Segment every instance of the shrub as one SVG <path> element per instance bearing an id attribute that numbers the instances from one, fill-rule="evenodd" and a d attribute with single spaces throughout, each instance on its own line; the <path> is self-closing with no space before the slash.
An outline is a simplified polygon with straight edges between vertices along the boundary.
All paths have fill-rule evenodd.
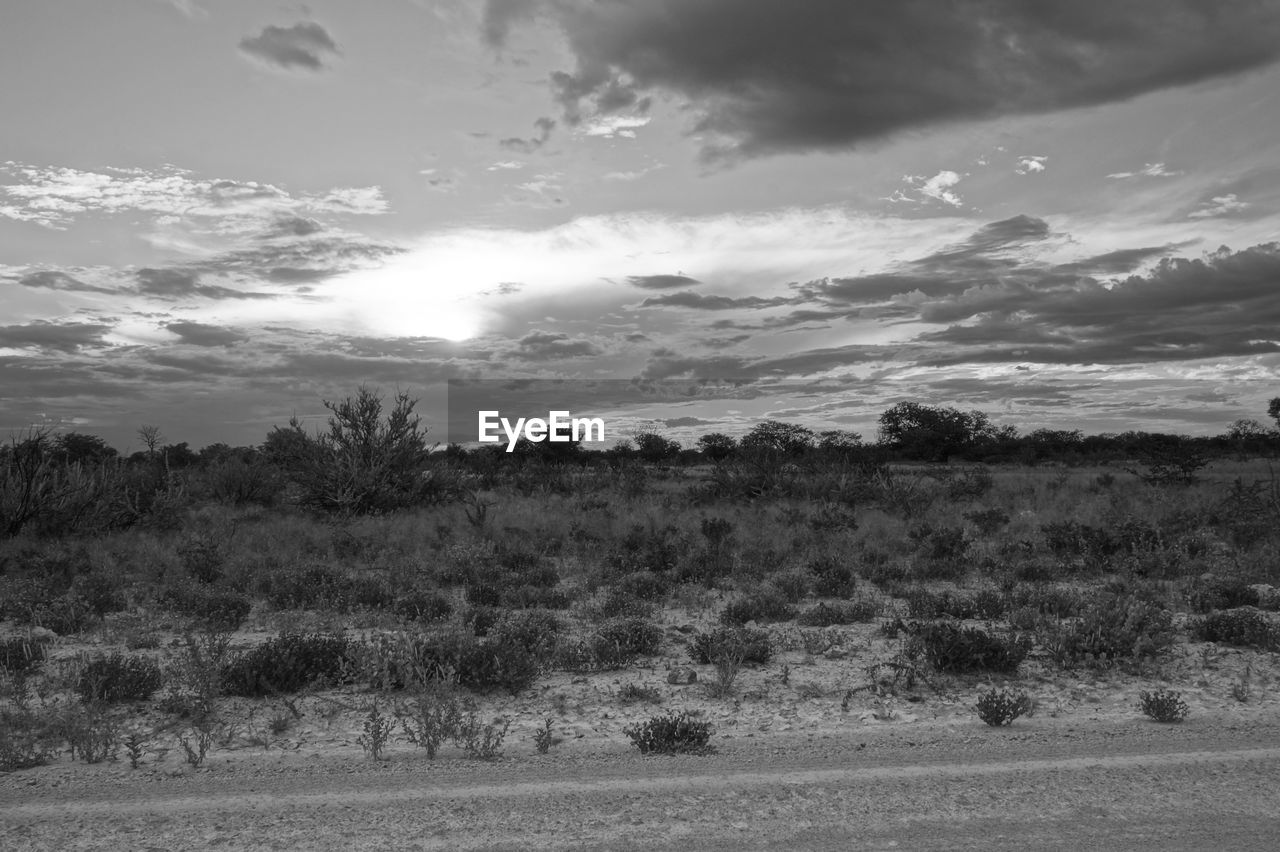
<path id="1" fill-rule="evenodd" d="M 419 417 L 412 412 L 416 402 L 403 392 L 397 394 L 392 410 L 384 417 L 381 397 L 375 392 L 361 386 L 356 397 L 324 404 L 331 412 L 326 433 L 314 437 L 306 434 L 295 419 L 287 429 L 276 428 L 268 437 L 266 448 L 269 454 L 276 453 L 301 485 L 300 503 L 340 515 L 373 514 L 426 502 L 440 492 L 426 473 L 429 466 L 429 451 Z"/>
<path id="2" fill-rule="evenodd" d="M 84 629 L 93 619 L 92 609 L 88 602 L 75 594 L 67 594 L 33 605 L 28 612 L 29 623 L 48 629 L 59 635 L 68 635 L 77 633 Z"/>
<path id="3" fill-rule="evenodd" d="M 1154 691 L 1143 691 L 1140 695 L 1139 709 L 1148 717 L 1158 722 L 1167 723 L 1174 723 L 1183 721 L 1189 713 L 1189 708 L 1179 693 L 1161 688 Z"/>
<path id="4" fill-rule="evenodd" d="M 1189 590 L 1188 601 L 1194 611 L 1202 613 L 1248 606 L 1258 607 L 1261 602 L 1257 589 L 1241 578 L 1213 577 Z"/>
<path id="5" fill-rule="evenodd" d="M 851 567 L 831 557 L 823 557 L 809 562 L 808 571 L 813 577 L 813 593 L 820 597 L 848 598 L 855 591 L 856 579 Z"/>
<path id="6" fill-rule="evenodd" d="M 395 614 L 407 620 L 426 621 L 438 620 L 446 618 L 453 613 L 453 605 L 449 595 L 436 591 L 414 589 L 402 594 L 392 606 Z"/>
<path id="7" fill-rule="evenodd" d="M 1032 702 L 1025 692 L 1016 694 L 1010 690 L 993 688 L 979 696 L 976 707 L 980 719 L 991 727 L 1007 726 L 1017 718 L 1030 712 L 1032 708 Z"/>
<path id="8" fill-rule="evenodd" d="M 84 602 L 95 616 L 100 616 L 125 610 L 128 605 L 126 598 L 119 586 L 119 581 L 100 572 L 94 572 L 78 577 L 73 587 L 75 596 Z"/>
<path id="9" fill-rule="evenodd" d="M 239 458 L 229 458 L 215 463 L 208 468 L 207 477 L 210 494 L 217 501 L 236 506 L 255 505 L 272 506 L 284 489 L 285 484 L 276 467 L 262 460 L 245 461 Z"/>
<path id="10" fill-rule="evenodd" d="M 713 750 L 708 745 L 712 731 L 709 723 L 695 720 L 686 712 L 657 715 L 642 723 L 625 728 L 623 732 L 639 750 L 643 754 L 676 754 L 680 753 L 705 754 Z"/>
<path id="11" fill-rule="evenodd" d="M 1080 621 L 1068 629 L 1069 654 L 1074 659 L 1126 659 L 1133 660 L 1156 656 L 1169 647 L 1175 640 L 1171 614 L 1154 603 L 1131 595 L 1104 595 L 1086 604 Z"/>
<path id="12" fill-rule="evenodd" d="M 169 591 L 165 596 L 169 606 L 177 612 L 194 617 L 213 629 L 234 630 L 242 624 L 252 608 L 252 601 L 242 593 L 227 589 L 210 588 L 191 584 Z"/>
<path id="13" fill-rule="evenodd" d="M 621 577 L 615 585 L 615 589 L 620 593 L 644 601 L 658 601 L 666 595 L 669 585 L 669 581 L 663 573 L 648 571 L 631 572 Z"/>
<path id="14" fill-rule="evenodd" d="M 1203 641 L 1246 647 L 1254 647 L 1270 651 L 1280 651 L 1280 625 L 1260 611 L 1251 607 L 1245 607 L 1214 612 L 1192 624 L 1192 633 Z"/>
<path id="15" fill-rule="evenodd" d="M 525 609 L 536 608 L 560 610 L 568 609 L 572 602 L 569 595 L 564 589 L 537 585 L 524 585 L 502 590 L 499 602 L 500 607 L 511 609 Z"/>
<path id="16" fill-rule="evenodd" d="M 55 757 L 63 740 L 56 721 L 47 713 L 40 712 L 24 704 L 13 706 L 0 705 L 0 772 L 9 772 L 43 765 Z"/>
<path id="17" fill-rule="evenodd" d="M 952 623 L 922 624 L 913 639 L 923 652 L 925 658 L 937 671 L 957 673 L 980 672 L 1013 673 L 1030 651 L 1031 643 L 1026 637 L 994 635 L 977 628 L 963 628 Z"/>
<path id="18" fill-rule="evenodd" d="M 742 650 L 742 663 L 765 664 L 771 659 L 773 652 L 772 643 L 767 632 L 763 630 L 741 627 L 721 627 L 709 633 L 702 633 L 696 636 L 689 646 L 689 654 L 692 661 L 701 664 L 714 663 L 722 648 L 731 646 Z"/>
<path id="19" fill-rule="evenodd" d="M 881 608 L 877 601 L 868 598 L 864 598 L 856 601 L 840 602 L 832 604 L 822 602 L 800 613 L 796 619 L 798 625 L 810 627 L 825 627 L 835 625 L 870 622 L 878 616 Z"/>
<path id="20" fill-rule="evenodd" d="M 405 734 L 411 743 L 427 752 L 428 759 L 434 759 L 441 744 L 455 735 L 463 714 L 456 699 L 448 690 L 432 690 L 420 693 L 411 705 L 398 707 L 397 711 Z"/>
<path id="21" fill-rule="evenodd" d="M 41 666 L 45 658 L 45 649 L 44 645 L 34 640 L 23 637 L 11 637 L 0 641 L 0 670 L 6 671 L 17 674 L 26 674 L 32 672 Z"/>
<path id="22" fill-rule="evenodd" d="M 738 626 L 753 622 L 764 622 L 789 620 L 795 616 L 795 609 L 778 591 L 761 589 L 748 596 L 729 603 L 721 613 L 720 620 L 722 624 Z"/>
<path id="23" fill-rule="evenodd" d="M 501 746 L 510 726 L 510 720 L 504 720 L 500 728 L 495 724 L 481 724 L 474 712 L 458 721 L 454 738 L 455 744 L 464 749 L 469 757 L 474 759 L 491 760 L 501 756 Z"/>
<path id="24" fill-rule="evenodd" d="M 230 695 L 253 697 L 297 692 L 319 681 L 337 681 L 353 665 L 355 648 L 345 635 L 335 634 L 281 632 L 283 633 L 233 657 L 222 668 L 222 684 L 225 692 Z"/>
<path id="25" fill-rule="evenodd" d="M 632 682 L 622 685 L 617 692 L 618 699 L 622 704 L 641 703 L 661 704 L 662 699 L 660 692 L 654 687 Z"/>
<path id="26" fill-rule="evenodd" d="M 501 644 L 511 643 L 536 654 L 547 654 L 555 648 L 558 638 L 563 629 L 562 623 L 553 613 L 543 610 L 528 609 L 509 612 L 502 616 L 490 631 L 489 637 L 495 642 Z"/>
<path id="27" fill-rule="evenodd" d="M 95 701 L 114 702 L 148 699 L 161 685 L 162 678 L 159 664 L 147 657 L 114 653 L 91 660 L 84 668 L 77 680 L 76 691 L 85 702 Z"/>
<path id="28" fill-rule="evenodd" d="M 1008 524 L 1010 520 L 1010 516 L 1004 509 L 997 507 L 988 509 L 966 512 L 963 517 L 975 526 L 979 534 L 984 537 L 990 537 Z"/>
<path id="29" fill-rule="evenodd" d="M 352 601 L 352 582 L 346 574 L 332 567 L 321 564 L 289 567 L 266 577 L 264 593 L 268 604 L 275 609 L 312 609 L 345 612 L 350 609 Z"/>

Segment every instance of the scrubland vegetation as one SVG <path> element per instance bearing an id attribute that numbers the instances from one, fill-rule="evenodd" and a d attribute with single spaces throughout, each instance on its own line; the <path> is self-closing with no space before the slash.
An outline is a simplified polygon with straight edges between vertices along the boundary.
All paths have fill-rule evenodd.
<path id="1" fill-rule="evenodd" d="M 14 438 L 0 459 L 0 770 L 18 770 L 65 757 L 92 763 L 126 756 L 134 767 L 172 752 L 197 767 L 216 751 L 291 746 L 316 718 L 352 717 L 365 755 L 417 749 L 429 759 L 450 746 L 475 759 L 498 758 L 515 731 L 533 731 L 520 745 L 542 753 L 557 745 L 555 698 L 530 718 L 496 718 L 489 708 L 501 695 L 528 695 L 554 675 L 615 684 L 612 712 L 630 722 L 623 732 L 644 754 L 713 749 L 713 728 L 686 699 L 737 702 L 744 672 L 768 673 L 753 689 L 790 690 L 836 715 L 869 701 L 875 719 L 894 717 L 885 701 L 907 693 L 922 703 L 962 694 L 972 716 L 996 728 L 1035 712 L 1035 680 L 1102 669 L 1155 687 L 1174 648 L 1236 647 L 1265 659 L 1280 650 L 1280 482 L 1269 460 L 1280 448 L 1278 433 L 1246 421 L 1216 439 L 1040 432 L 1022 437 L 976 413 L 902 404 L 884 414 L 878 442 L 776 422 L 761 423 L 741 440 L 709 434 L 687 451 L 661 435 L 637 435 L 629 447 L 599 454 L 560 444 L 522 446 L 517 453 L 432 448 L 410 400 L 364 391 L 330 407 L 329 430 L 309 435 L 296 422 L 273 430 L 259 448 L 166 446 L 155 428 L 140 430 L 148 450 L 124 460 L 93 436 L 36 432 Z M 1180 693 L 1162 688 L 1143 692 L 1138 710 L 1162 722 L 1195 716 Z M 837 691 L 791 682 L 792 666 L 817 660 L 834 672 Z M 1247 679 L 1231 687 L 1234 701 L 1257 701 L 1266 682 Z M 661 664 L 661 683 L 626 680 Z"/>

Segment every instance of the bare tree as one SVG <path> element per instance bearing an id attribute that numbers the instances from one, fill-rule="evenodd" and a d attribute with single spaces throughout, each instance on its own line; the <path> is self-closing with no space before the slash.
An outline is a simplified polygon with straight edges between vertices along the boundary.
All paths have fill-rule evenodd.
<path id="1" fill-rule="evenodd" d="M 161 445 L 164 439 L 158 426 L 146 424 L 140 427 L 137 431 L 137 435 L 147 449 L 148 455 L 154 458 L 157 452 L 157 448 Z"/>

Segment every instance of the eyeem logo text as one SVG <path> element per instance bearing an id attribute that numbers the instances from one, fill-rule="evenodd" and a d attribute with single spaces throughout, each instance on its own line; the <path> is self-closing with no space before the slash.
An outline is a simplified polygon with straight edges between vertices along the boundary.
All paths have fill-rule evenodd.
<path id="1" fill-rule="evenodd" d="M 505 434 L 507 439 L 506 452 L 513 452 L 518 439 L 522 437 L 532 442 L 549 441 L 553 442 L 604 441 L 604 422 L 602 418 L 572 418 L 569 411 L 549 411 L 547 419 L 537 418 L 518 418 L 513 425 L 509 418 L 500 417 L 500 412 L 495 410 L 480 410 L 478 414 L 478 440 L 482 443 L 499 443 L 502 439 L 498 428 Z"/>

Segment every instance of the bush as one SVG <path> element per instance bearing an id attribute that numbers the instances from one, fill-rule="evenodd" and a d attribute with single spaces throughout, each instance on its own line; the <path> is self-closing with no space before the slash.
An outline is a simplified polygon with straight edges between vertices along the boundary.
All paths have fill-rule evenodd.
<path id="1" fill-rule="evenodd" d="M 94 701 L 115 702 L 147 699 L 160 687 L 162 679 L 159 664 L 147 657 L 115 653 L 94 659 L 87 664 L 77 680 L 76 691 L 85 702 Z"/>
<path id="2" fill-rule="evenodd" d="M 414 589 L 402 594 L 394 603 L 393 610 L 395 614 L 407 620 L 422 621 L 432 621 L 446 618 L 453 613 L 453 606 L 450 596 L 443 592 Z"/>
<path id="3" fill-rule="evenodd" d="M 344 634 L 309 634 L 282 632 L 281 634 L 235 656 L 222 667 L 222 682 L 225 694 L 250 697 L 295 693 L 319 681 L 337 681 L 352 667 L 355 648 Z"/>
<path id="4" fill-rule="evenodd" d="M 429 451 L 419 417 L 412 412 L 416 402 L 403 392 L 396 395 L 393 408 L 384 418 L 382 398 L 375 392 L 361 386 L 356 397 L 324 404 L 331 413 L 326 434 L 309 436 L 294 419 L 287 429 L 276 428 L 268 437 L 265 450 L 285 464 L 301 486 L 300 503 L 339 515 L 374 514 L 428 502 L 440 496 L 440 489 L 427 473 L 430 464 Z"/>
<path id="5" fill-rule="evenodd" d="M 11 637 L 0 641 L 0 670 L 18 674 L 26 674 L 32 672 L 41 666 L 45 658 L 45 649 L 44 645 L 34 640 L 23 637 Z"/>
<path id="6" fill-rule="evenodd" d="M 1251 607 L 1246 607 L 1214 612 L 1192 624 L 1192 633 L 1203 641 L 1243 647 L 1254 647 L 1269 651 L 1280 651 L 1280 625 L 1260 611 Z"/>
<path id="7" fill-rule="evenodd" d="M 1139 709 L 1148 717 L 1158 722 L 1167 723 L 1174 723 L 1183 721 L 1189 713 L 1189 708 L 1178 692 L 1170 691 L 1162 688 L 1151 692 L 1143 691 L 1140 695 Z"/>
<path id="8" fill-rule="evenodd" d="M 1171 614 L 1154 603 L 1129 594 L 1125 595 L 1105 595 L 1086 604 L 1080 621 L 1072 625 L 1067 632 L 1067 655 L 1074 660 L 1090 658 L 1095 660 L 1138 659 L 1156 656 L 1172 645 L 1176 637 L 1172 624 Z"/>
<path id="9" fill-rule="evenodd" d="M 95 616 L 103 616 L 109 613 L 124 611 L 128 605 L 126 598 L 119 586 L 119 581 L 100 572 L 93 572 L 77 578 L 73 587 L 75 596 L 84 602 Z"/>
<path id="10" fill-rule="evenodd" d="M 1017 718 L 1030 712 L 1032 708 L 1032 702 L 1025 692 L 1016 694 L 1010 690 L 994 688 L 980 695 L 976 705 L 976 709 L 981 720 L 991 727 L 1007 726 Z"/>
<path id="11" fill-rule="evenodd" d="M 643 754 L 708 754 L 712 749 L 708 745 L 711 734 L 710 723 L 693 720 L 686 711 L 655 716 L 643 723 L 627 727 L 623 732 Z"/>
<path id="12" fill-rule="evenodd" d="M 176 612 L 193 617 L 212 628 L 226 630 L 234 630 L 242 624 L 252 608 L 252 601 L 242 593 L 227 589 L 210 588 L 192 584 L 169 591 L 165 597 L 168 604 Z"/>
<path id="13" fill-rule="evenodd" d="M 353 597 L 353 583 L 347 575 L 339 570 L 323 564 L 313 564 L 304 566 L 297 566 L 278 571 L 266 578 L 264 591 L 267 602 L 273 609 L 310 609 L 346 612 L 351 608 Z"/>
<path id="14" fill-rule="evenodd" d="M 11 706 L 0 706 L 0 772 L 8 772 L 39 766 L 47 763 L 56 756 L 63 740 L 57 720 L 26 705 Z"/>
<path id="15" fill-rule="evenodd" d="M 881 607 L 877 601 L 867 598 L 860 600 L 830 604 L 823 602 L 800 613 L 796 619 L 798 625 L 809 627 L 824 627 L 857 623 L 865 623 L 874 620 L 879 614 Z"/>
<path id="16" fill-rule="evenodd" d="M 962 628 L 952 623 L 922 624 L 912 639 L 923 652 L 925 658 L 937 671 L 954 673 L 987 672 L 1013 673 L 1031 650 L 1031 641 L 1025 637 L 993 635 L 977 628 Z"/>
<path id="17" fill-rule="evenodd" d="M 701 664 L 709 664 L 714 663 L 721 649 L 731 646 L 742 650 L 742 663 L 766 664 L 771 659 L 773 652 L 772 643 L 766 631 L 742 627 L 723 627 L 708 633 L 703 633 L 696 636 L 689 646 L 689 654 L 692 661 Z"/>
<path id="18" fill-rule="evenodd" d="M 76 595 L 66 594 L 34 605 L 28 612 L 29 623 L 45 628 L 63 636 L 77 633 L 84 629 L 93 619 L 93 611 L 88 602 Z"/>
<path id="19" fill-rule="evenodd" d="M 856 587 L 856 578 L 851 567 L 831 557 L 825 557 L 809 562 L 808 571 L 813 577 L 813 593 L 820 597 L 829 597 L 846 598 L 852 595 Z"/>
<path id="20" fill-rule="evenodd" d="M 669 582 L 664 574 L 650 571 L 639 571 L 630 573 L 621 577 L 615 585 L 616 591 L 637 599 L 650 602 L 657 601 L 663 598 L 668 590 Z"/>
<path id="21" fill-rule="evenodd" d="M 784 621 L 793 618 L 796 612 L 794 607 L 776 590 L 759 590 L 748 596 L 729 603 L 721 613 L 720 620 L 723 625 L 740 626 L 752 621 L 759 622 Z"/>

